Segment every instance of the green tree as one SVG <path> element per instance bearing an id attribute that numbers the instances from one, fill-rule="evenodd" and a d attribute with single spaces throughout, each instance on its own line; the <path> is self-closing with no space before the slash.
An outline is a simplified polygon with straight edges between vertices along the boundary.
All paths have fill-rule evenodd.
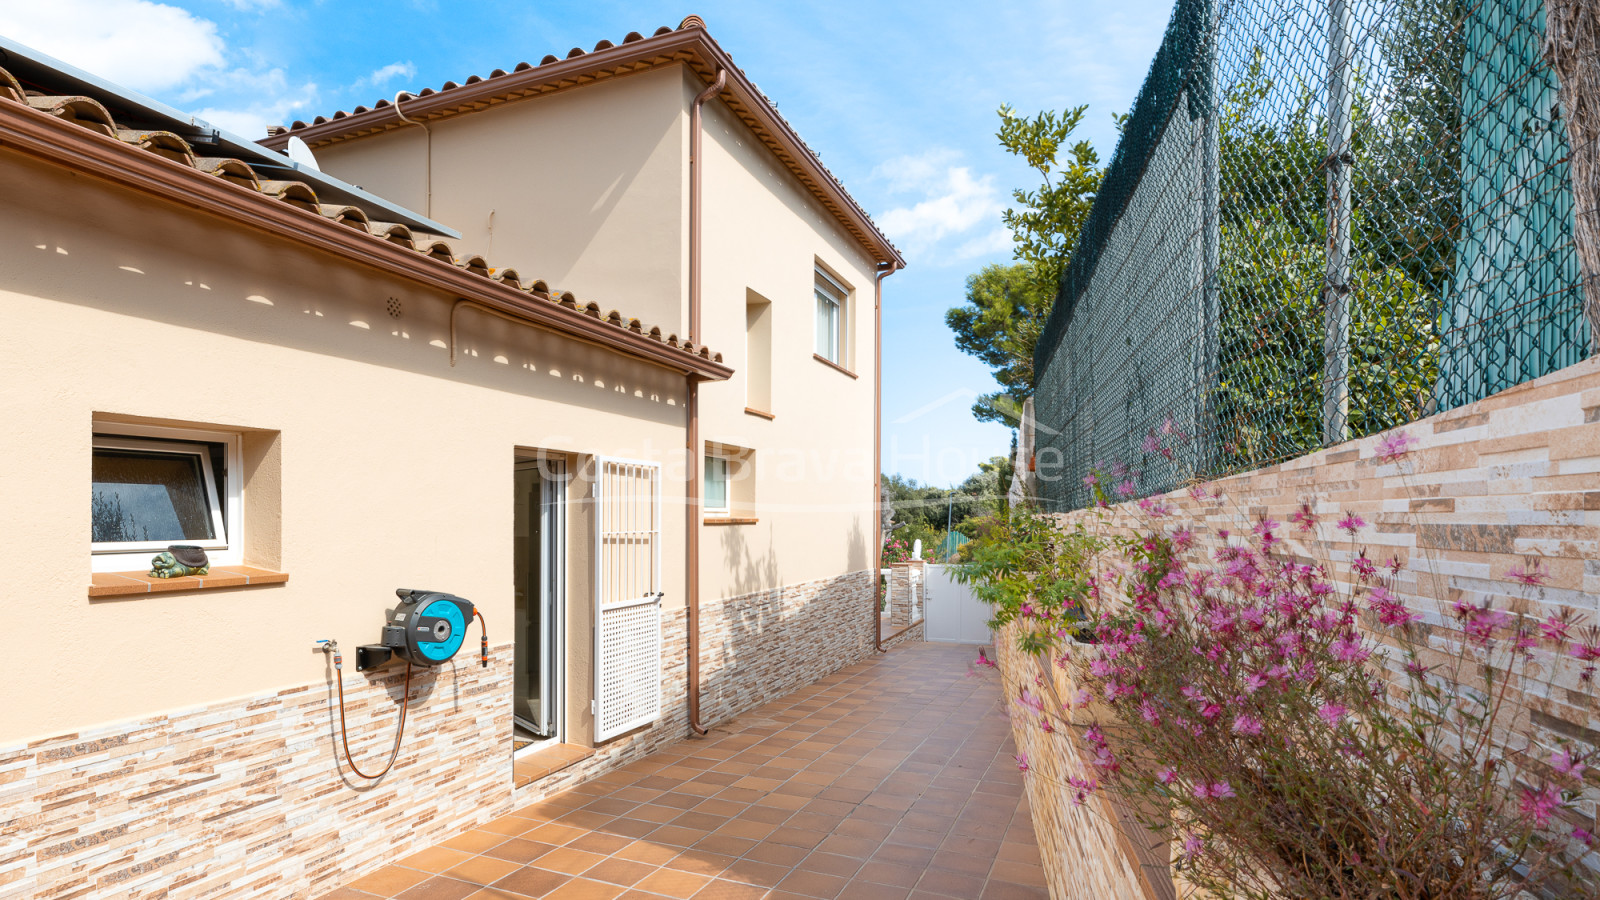
<path id="1" fill-rule="evenodd" d="M 992 369 L 1003 390 L 979 397 L 972 410 L 979 421 L 997 421 L 1016 426 L 1022 400 L 1034 390 L 1033 351 L 1054 301 L 1060 277 L 1071 257 L 1073 246 L 1092 205 L 1102 177 L 1098 156 L 1088 140 L 1069 141 L 1088 108 L 1084 105 L 1058 113 L 1046 110 L 1030 118 L 1018 116 L 1008 104 L 1000 108 L 997 138 L 1008 152 L 1023 159 L 1039 174 L 1042 184 L 1035 190 L 1014 189 L 1015 206 L 1003 212 L 1002 221 L 1013 233 L 1015 264 L 991 264 L 966 279 L 966 304 L 946 312 L 946 323 L 956 335 L 957 348 L 980 359 Z"/>
<path id="2" fill-rule="evenodd" d="M 1003 390 L 980 396 L 973 406 L 973 413 L 979 421 L 1002 421 L 1014 428 L 1019 418 L 1021 404 L 1034 387 L 1033 351 L 1056 296 L 1054 285 L 1041 281 L 1031 263 L 990 264 L 966 278 L 966 305 L 946 311 L 946 323 L 955 334 L 958 349 L 981 360 L 990 367 Z"/>

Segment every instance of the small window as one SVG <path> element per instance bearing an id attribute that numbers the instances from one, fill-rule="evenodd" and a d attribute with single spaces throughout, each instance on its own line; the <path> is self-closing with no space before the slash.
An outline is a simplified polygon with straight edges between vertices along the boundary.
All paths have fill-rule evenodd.
<path id="1" fill-rule="evenodd" d="M 849 290 L 819 267 L 815 274 L 816 319 L 816 354 L 835 364 L 843 364 L 845 337 L 843 330 L 845 303 Z"/>
<path id="2" fill-rule="evenodd" d="M 707 455 L 705 459 L 703 502 L 705 512 L 710 513 L 725 514 L 729 513 L 728 462 L 725 458 Z"/>
<path id="3" fill-rule="evenodd" d="M 92 444 L 90 510 L 92 569 L 97 572 L 147 569 L 151 557 L 176 543 L 203 547 L 214 565 L 242 563 L 238 435 L 151 427 L 118 426 L 118 433 L 103 432 L 98 422 Z"/>

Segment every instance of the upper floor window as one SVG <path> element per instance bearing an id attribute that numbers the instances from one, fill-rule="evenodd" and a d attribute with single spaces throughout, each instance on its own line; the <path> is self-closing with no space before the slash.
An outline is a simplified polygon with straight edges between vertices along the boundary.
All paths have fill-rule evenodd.
<path id="1" fill-rule="evenodd" d="M 846 303 L 849 290 L 819 266 L 815 271 L 816 325 L 816 354 L 832 363 L 843 365 L 847 336 L 844 329 Z"/>
<path id="2" fill-rule="evenodd" d="M 727 515 L 730 509 L 729 500 L 729 462 L 727 458 L 709 455 L 704 457 L 704 512 L 708 514 Z"/>
<path id="3" fill-rule="evenodd" d="M 240 500 L 240 435 L 159 427 L 97 424 L 92 441 L 91 506 L 91 549 L 94 571 L 115 571 L 148 568 L 150 557 L 176 543 L 204 548 L 214 564 L 239 564 L 242 560 Z"/>

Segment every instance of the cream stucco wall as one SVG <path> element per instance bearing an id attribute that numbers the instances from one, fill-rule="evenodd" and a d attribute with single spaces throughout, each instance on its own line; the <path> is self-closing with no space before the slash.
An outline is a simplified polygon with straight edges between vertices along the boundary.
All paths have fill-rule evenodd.
<path id="1" fill-rule="evenodd" d="M 704 341 L 723 352 L 736 373 L 730 381 L 701 387 L 702 437 L 753 451 L 757 524 L 709 527 L 702 538 L 702 588 L 708 596 L 729 596 L 872 567 L 873 261 L 818 202 L 719 101 L 704 105 L 703 168 Z M 853 289 L 847 301 L 843 360 L 856 379 L 814 359 L 815 331 L 814 269 L 819 262 Z M 751 290 L 771 303 L 770 420 L 747 414 L 746 300 Z M 683 90 L 686 103 L 704 86 L 685 69 Z"/>
<path id="2" fill-rule="evenodd" d="M 21 628 L 4 665 L 13 682 L 0 721 L 0 744 L 286 687 L 327 682 L 327 664 L 312 641 L 339 639 L 352 669 L 355 644 L 374 642 L 396 587 L 440 588 L 480 604 L 497 645 L 512 638 L 513 461 L 519 447 L 664 459 L 681 458 L 683 380 L 678 375 L 499 319 L 463 314 L 460 364 L 448 364 L 448 298 L 284 242 L 0 153 L 0 311 L 0 460 L 0 509 L 6 509 L 3 591 L 9 621 Z M 247 561 L 280 567 L 291 576 L 287 585 L 94 599 L 87 597 L 91 421 L 99 413 L 277 432 L 246 460 L 257 471 L 246 487 L 247 516 L 253 491 L 282 498 L 278 522 L 249 521 Z M 681 481 L 664 481 L 663 581 L 669 617 L 683 602 Z M 588 714 L 584 703 L 568 712 L 570 722 Z M 401 301 L 399 319 L 386 312 L 390 299 Z"/>
<path id="3" fill-rule="evenodd" d="M 650 71 L 450 118 L 431 125 L 432 204 L 426 182 L 429 134 L 416 126 L 318 148 L 316 158 L 325 171 L 447 224 L 463 233 L 461 247 L 485 255 L 491 265 L 515 267 L 524 279 L 542 278 L 550 285 L 681 336 L 687 332 L 682 309 L 686 282 L 683 234 L 686 113 L 677 100 L 681 78 L 676 68 Z"/>
<path id="4" fill-rule="evenodd" d="M 737 372 L 731 381 L 701 388 L 702 438 L 754 450 L 756 524 L 709 527 L 702 533 L 702 596 L 724 597 L 871 568 L 872 529 L 873 262 L 789 172 L 717 99 L 704 106 L 703 343 L 720 352 Z M 433 215 L 464 232 L 463 246 L 487 249 L 489 213 L 494 212 L 492 265 L 514 265 L 525 279 L 535 277 L 679 334 L 686 334 L 689 108 L 704 84 L 688 68 L 679 65 L 483 110 L 432 125 Z M 338 143 L 317 150 L 320 163 L 331 173 L 421 210 L 426 203 L 423 167 L 426 135 L 418 127 Z M 845 362 L 858 379 L 814 360 L 813 268 L 819 261 L 850 285 Z M 772 303 L 771 421 L 746 414 L 746 296 L 752 290 Z"/>

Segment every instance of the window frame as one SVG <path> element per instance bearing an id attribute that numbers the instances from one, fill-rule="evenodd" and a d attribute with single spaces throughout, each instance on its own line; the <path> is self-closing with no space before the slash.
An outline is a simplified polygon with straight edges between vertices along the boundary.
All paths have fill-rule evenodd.
<path id="1" fill-rule="evenodd" d="M 832 345 L 827 353 L 823 347 L 814 347 L 814 353 L 831 363 L 843 367 L 848 354 L 848 330 L 846 326 L 846 313 L 851 292 L 849 288 L 818 263 L 814 268 L 814 299 L 818 301 L 814 311 L 814 337 L 821 337 L 816 332 L 821 326 L 821 301 L 831 302 L 833 318 L 829 335 Z"/>
<path id="2" fill-rule="evenodd" d="M 704 469 L 709 470 L 713 463 L 721 463 L 722 505 L 713 507 L 708 500 L 708 494 L 711 481 L 708 471 L 702 471 L 701 503 L 703 516 L 726 517 L 731 515 L 732 508 L 731 487 L 731 459 L 718 453 L 706 452 Z"/>
<path id="3" fill-rule="evenodd" d="M 148 570 L 151 557 L 175 543 L 191 544 L 205 549 L 211 566 L 242 565 L 244 556 L 242 435 L 238 433 L 188 428 L 129 424 L 95 420 L 91 443 L 91 465 L 94 451 L 100 449 L 127 450 L 197 456 L 200 461 L 214 533 L 220 537 L 205 540 L 114 542 L 98 542 L 90 540 L 91 573 Z M 211 445 L 222 445 L 225 473 L 218 479 L 211 461 Z"/>

